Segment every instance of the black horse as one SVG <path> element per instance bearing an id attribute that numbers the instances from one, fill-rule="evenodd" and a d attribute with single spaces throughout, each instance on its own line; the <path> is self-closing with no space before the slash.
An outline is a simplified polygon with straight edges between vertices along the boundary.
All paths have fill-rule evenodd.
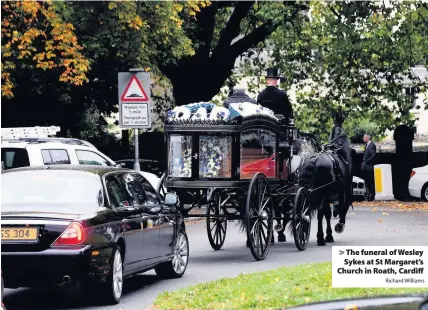
<path id="1" fill-rule="evenodd" d="M 352 154 L 349 141 L 345 132 L 337 122 L 334 126 L 329 138 L 329 143 L 323 146 L 323 150 L 307 157 L 300 168 L 298 181 L 299 187 L 304 187 L 309 190 L 310 200 L 310 208 L 313 214 L 317 210 L 318 225 L 317 244 L 321 246 L 326 244 L 326 242 L 335 242 L 332 235 L 331 222 L 332 213 L 329 202 L 333 202 L 333 213 L 335 216 L 339 215 L 339 222 L 335 227 L 336 233 L 342 233 L 345 226 L 346 215 L 352 203 Z M 326 238 L 324 239 L 322 220 L 325 215 L 327 223 Z"/>

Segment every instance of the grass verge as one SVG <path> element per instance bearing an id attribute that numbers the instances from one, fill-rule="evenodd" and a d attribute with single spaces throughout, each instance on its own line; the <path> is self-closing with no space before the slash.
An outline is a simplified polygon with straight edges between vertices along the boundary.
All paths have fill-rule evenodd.
<path id="1" fill-rule="evenodd" d="M 274 270 L 266 272 L 241 275 L 235 278 L 218 280 L 171 292 L 164 292 L 155 300 L 154 309 L 161 309 L 277 309 L 315 302 L 355 297 L 364 297 L 368 296 L 411 293 L 426 292 L 426 288 L 415 289 L 363 288 L 352 289 L 348 288 L 331 288 L 331 262 L 310 264 Z"/>

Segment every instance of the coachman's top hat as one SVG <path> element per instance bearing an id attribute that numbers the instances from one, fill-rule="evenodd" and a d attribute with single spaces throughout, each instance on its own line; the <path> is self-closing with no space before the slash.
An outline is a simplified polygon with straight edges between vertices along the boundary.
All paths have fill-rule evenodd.
<path id="1" fill-rule="evenodd" d="M 267 72 L 266 78 L 280 78 L 279 73 L 278 75 L 279 69 L 277 68 L 269 68 L 268 67 Z"/>

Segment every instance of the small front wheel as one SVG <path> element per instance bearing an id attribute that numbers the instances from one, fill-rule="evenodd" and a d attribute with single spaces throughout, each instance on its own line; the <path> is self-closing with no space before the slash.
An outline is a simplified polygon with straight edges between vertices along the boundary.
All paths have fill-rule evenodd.
<path id="1" fill-rule="evenodd" d="M 189 246 L 187 234 L 183 228 L 180 228 L 175 241 L 173 251 L 173 259 L 170 261 L 161 264 L 155 267 L 155 271 L 158 276 L 165 278 L 178 278 L 182 277 L 185 272 L 187 268 L 189 256 Z"/>
<path id="2" fill-rule="evenodd" d="M 216 188 L 211 195 L 207 209 L 207 216 L 206 221 L 207 233 L 208 237 L 211 247 L 215 250 L 220 250 L 222 247 L 225 241 L 227 229 L 227 221 L 225 217 L 221 217 L 224 213 L 224 204 L 227 200 L 227 199 L 222 191 Z"/>

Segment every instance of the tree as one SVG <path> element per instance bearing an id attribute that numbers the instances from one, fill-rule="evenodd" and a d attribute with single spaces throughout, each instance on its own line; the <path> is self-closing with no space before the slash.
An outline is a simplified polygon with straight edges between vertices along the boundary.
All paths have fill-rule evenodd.
<path id="1" fill-rule="evenodd" d="M 160 65 L 161 72 L 170 79 L 173 86 L 173 94 L 177 105 L 200 101 L 209 101 L 217 94 L 234 69 L 236 59 L 246 51 L 261 44 L 282 24 L 293 19 L 304 6 L 291 2 L 218 1 L 204 8 L 196 15 L 196 20 L 186 19 L 184 25 L 187 35 L 192 41 L 196 53 L 181 58 L 174 62 L 167 62 Z M 169 58 L 170 52 L 164 48 L 160 52 L 159 56 Z"/>
<path id="2" fill-rule="evenodd" d="M 289 89 L 295 85 L 298 104 L 296 107 L 297 123 L 300 128 L 312 131 L 320 135 L 325 139 L 332 124 L 331 113 L 339 109 L 344 111 L 349 122 L 363 117 L 377 125 L 380 133 L 400 123 L 411 125 L 414 121 L 411 116 L 412 100 L 406 94 L 405 89 L 416 89 L 423 92 L 426 88 L 427 81 L 419 80 L 410 70 L 415 65 L 427 65 L 428 46 L 426 21 L 428 20 L 428 12 L 426 3 L 418 2 L 396 2 L 388 4 L 384 2 L 322 2 L 314 1 L 309 4 L 309 10 L 304 14 L 300 14 L 291 22 L 280 26 L 267 40 L 267 48 L 260 47 L 253 50 L 254 54 L 266 49 L 270 56 L 269 62 L 279 66 L 284 76 L 283 87 Z M 243 69 L 247 75 L 260 75 L 260 68 L 265 68 L 268 63 L 261 62 L 258 58 L 246 60 Z M 383 105 L 386 100 L 395 104 L 388 106 Z"/>
<path id="3" fill-rule="evenodd" d="M 13 76 L 16 70 L 53 70 L 58 76 L 59 81 L 76 85 L 81 85 L 87 80 L 86 75 L 88 70 L 89 62 L 82 53 L 82 47 L 78 44 L 73 25 L 65 22 L 57 12 L 51 1 L 41 2 L 32 1 L 26 2 L 22 1 L 6 1 L 1 4 L 2 18 L 1 36 L 2 40 L 2 72 L 1 76 L 2 82 L 2 96 L 12 99 L 15 85 Z"/>
<path id="4" fill-rule="evenodd" d="M 81 55 L 89 62 L 84 81 L 78 85 L 62 83 L 58 79 L 58 73 L 53 70 L 38 70 L 32 59 L 28 61 L 30 65 L 22 66 L 20 59 L 14 58 L 10 60 L 12 65 L 20 69 L 13 71 L 15 88 L 14 97 L 3 101 L 3 126 L 60 125 L 63 133 L 75 136 L 91 136 L 92 125 L 85 123 L 94 121 L 92 114 L 99 115 L 97 124 L 101 128 L 106 126 L 104 117 L 117 110 L 118 101 L 117 84 L 117 73 L 133 67 L 142 67 L 151 72 L 154 80 L 158 78 L 158 61 L 173 61 L 156 56 L 158 51 L 164 48 L 169 51 L 171 57 L 179 58 L 194 53 L 193 47 L 182 26 L 182 18 L 192 19 L 199 9 L 210 3 L 205 1 L 169 2 L 111 2 L 107 1 L 85 2 L 78 1 L 68 2 L 57 1 L 52 3 L 24 2 L 14 2 L 14 6 L 6 7 L 6 3 L 2 1 L 2 10 L 10 10 L 14 16 L 21 12 L 21 7 L 34 6 L 48 9 L 73 31 L 75 36 L 72 40 Z M 38 11 L 37 19 L 30 20 L 34 28 L 44 29 L 47 37 L 40 35 L 33 38 L 32 43 L 42 54 L 44 47 L 49 46 L 49 36 L 53 36 L 51 24 L 41 18 L 43 14 Z M 15 18 L 8 25 L 10 29 L 21 27 L 25 30 L 23 23 Z M 60 66 L 61 58 L 50 59 L 54 66 Z M 20 18 L 27 19 L 25 14 Z M 24 48 L 31 50 L 31 46 Z M 71 59 L 78 59 L 77 55 Z M 87 128 L 86 133 L 81 130 Z M 54 39 L 55 44 L 60 44 Z"/>

